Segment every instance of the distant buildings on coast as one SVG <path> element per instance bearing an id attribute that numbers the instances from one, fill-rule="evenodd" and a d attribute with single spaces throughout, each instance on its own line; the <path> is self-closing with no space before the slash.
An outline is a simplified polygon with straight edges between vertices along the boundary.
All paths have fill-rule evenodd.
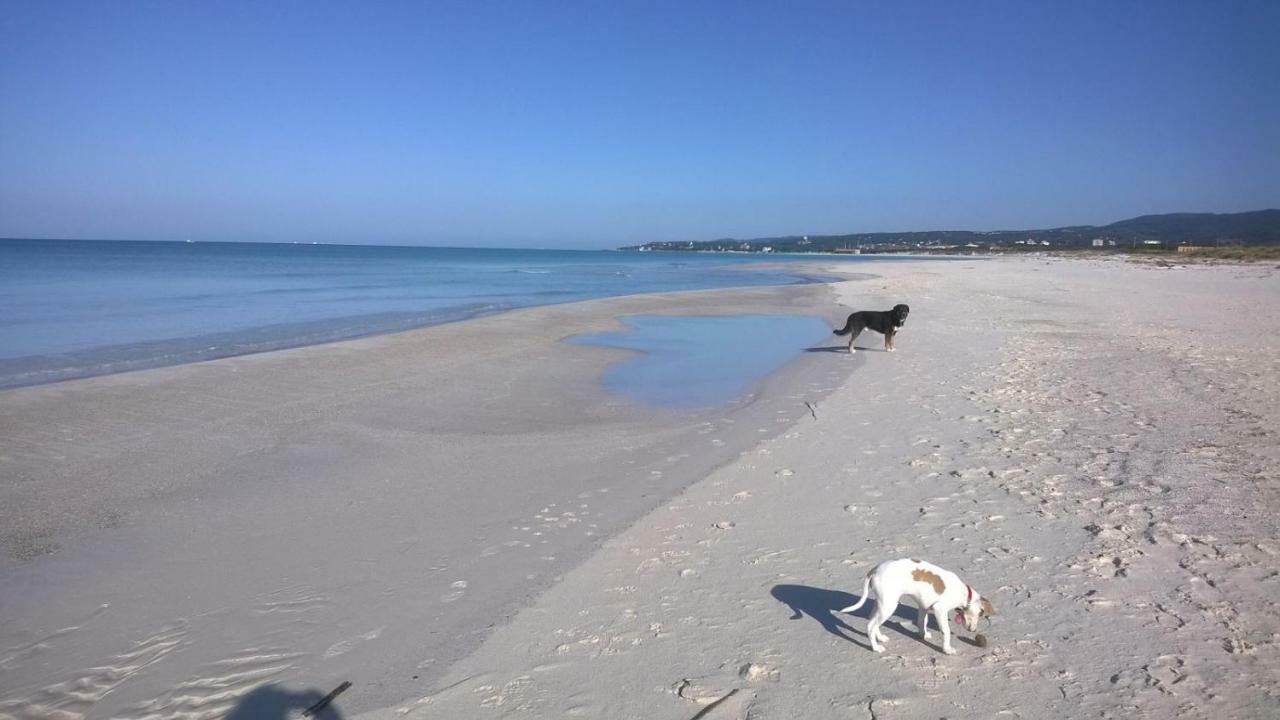
<path id="1" fill-rule="evenodd" d="M 910 243 L 887 243 L 817 249 L 791 247 L 780 250 L 771 245 L 754 245 L 750 242 L 714 243 L 652 243 L 620 249 L 641 252 L 654 251 L 747 254 L 773 254 L 779 252 L 791 254 L 825 254 L 848 255 L 906 253 L 959 253 L 1057 250 L 1079 249 L 1118 250 L 1143 248 L 1149 250 L 1175 250 L 1180 253 L 1189 253 L 1221 247 L 1238 246 L 1244 244 L 1234 239 L 1221 239 L 1212 244 L 1175 243 L 1152 239 L 1121 242 L 1108 238 L 1093 238 L 1088 245 L 1060 243 L 1029 238 L 1009 241 L 1005 244 L 971 242 L 959 244 L 945 244 L 924 242 Z"/>
<path id="2" fill-rule="evenodd" d="M 739 239 L 728 238 L 706 241 L 652 242 L 620 249 L 636 251 L 683 251 L 737 253 L 820 253 L 849 254 L 931 252 L 1005 252 L 1084 249 L 1103 250 L 1173 250 L 1180 247 L 1280 246 L 1280 208 L 1239 213 L 1177 213 L 1141 216 L 1101 226 L 1078 225 L 1038 230 L 1000 230 L 984 231 L 950 230 L 886 233 L 856 233 L 836 235 L 800 235 Z"/>

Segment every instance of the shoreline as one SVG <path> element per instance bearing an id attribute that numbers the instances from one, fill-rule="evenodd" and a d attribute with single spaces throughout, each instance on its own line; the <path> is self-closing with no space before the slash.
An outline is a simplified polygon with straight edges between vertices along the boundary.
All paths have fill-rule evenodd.
<path id="1" fill-rule="evenodd" d="M 0 600 L 0 647 L 50 646 L 7 666 L 0 711 L 32 701 L 45 706 L 82 702 L 61 695 L 60 682 L 108 686 L 94 712 L 126 713 L 171 706 L 184 684 L 208 682 L 213 667 L 231 667 L 250 686 L 269 681 L 289 684 L 380 669 L 388 680 L 346 693 L 343 706 L 363 711 L 409 699 L 471 651 L 501 618 L 512 614 L 614 535 L 679 490 L 802 415 L 857 364 L 821 353 L 802 354 L 734 405 L 681 411 L 639 408 L 598 388 L 599 375 L 631 352 L 562 342 L 571 335 L 620 329 L 628 315 L 838 314 L 826 284 L 797 284 L 620 297 L 532 308 L 390 335 L 23 388 L 0 393 L 6 467 L 19 482 L 0 491 L 14 522 L 5 522 L 0 580 L 9 589 Z M 140 642 L 150 660 L 118 681 L 99 676 L 101 669 L 128 666 L 117 654 Z M 81 628 L 53 643 L 64 627 Z M 168 638 L 154 647 L 142 638 Z"/>
<path id="2" fill-rule="evenodd" d="M 664 292 L 634 290 L 536 303 L 502 302 L 481 294 L 462 304 L 415 310 L 388 310 L 370 314 L 272 323 L 255 326 L 96 346 L 88 349 L 76 349 L 0 358 L 0 391 L 209 361 L 401 333 L 497 315 L 515 310 Z M 777 283 L 762 285 L 773 287 L 828 283 L 835 277 L 800 262 L 756 262 L 737 260 L 716 267 L 721 271 L 778 273 Z M 340 248 L 384 250 L 392 253 L 420 249 L 413 247 L 378 246 L 327 246 Z M 707 283 L 709 287 L 665 292 L 697 292 L 702 290 L 735 289 Z M 589 256 L 602 251 L 548 251 L 554 255 L 579 252 Z M 456 248 L 427 248 L 448 251 Z M 185 243 L 168 243 L 183 248 Z M 244 244 L 226 243 L 233 248 Z"/>

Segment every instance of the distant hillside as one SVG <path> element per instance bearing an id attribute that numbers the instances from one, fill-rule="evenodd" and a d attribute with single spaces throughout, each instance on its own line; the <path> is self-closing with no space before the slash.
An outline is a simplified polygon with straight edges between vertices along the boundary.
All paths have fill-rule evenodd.
<path id="1" fill-rule="evenodd" d="M 829 252 L 839 249 L 857 249 L 879 251 L 955 248 L 959 247 L 992 248 L 1027 246 L 1052 247 L 1134 247 L 1153 244 L 1170 247 L 1182 244 L 1205 245 L 1259 245 L 1280 244 L 1280 210 L 1269 209 L 1235 214 L 1181 213 L 1142 216 L 1102 226 L 1074 226 L 1050 229 L 1005 231 L 933 231 L 890 233 L 856 233 L 841 235 L 798 235 L 740 240 L 732 238 L 697 242 L 659 242 L 623 248 L 630 250 L 734 251 L 745 252 Z"/>
<path id="2" fill-rule="evenodd" d="M 1198 243 L 1223 238 L 1236 238 L 1247 244 L 1267 244 L 1280 243 L 1280 210 L 1274 209 L 1233 214 L 1183 213 L 1143 216 L 1114 223 L 1106 227 L 1107 231 L 1135 233 L 1154 238 L 1180 242 Z"/>

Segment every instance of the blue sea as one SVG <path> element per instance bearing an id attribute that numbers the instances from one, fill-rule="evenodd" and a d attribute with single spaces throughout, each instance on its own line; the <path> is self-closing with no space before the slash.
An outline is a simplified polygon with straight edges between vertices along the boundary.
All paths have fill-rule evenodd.
<path id="1" fill-rule="evenodd" d="M 311 344 L 430 325 L 516 308 L 630 294 L 804 282 L 814 280 L 786 271 L 789 258 L 770 255 L 768 268 L 745 271 L 743 266 L 762 262 L 760 256 L 594 251 L 515 250 L 295 244 L 0 240 L 0 387 L 13 387 Z"/>

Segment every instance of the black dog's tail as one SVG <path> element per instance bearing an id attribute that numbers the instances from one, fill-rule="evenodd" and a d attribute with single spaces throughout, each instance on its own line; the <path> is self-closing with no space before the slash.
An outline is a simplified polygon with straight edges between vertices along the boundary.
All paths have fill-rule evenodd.
<path id="1" fill-rule="evenodd" d="M 849 334 L 853 330 L 855 323 L 853 315 L 850 315 L 844 327 L 840 329 L 833 330 L 833 334 L 840 336 Z"/>

